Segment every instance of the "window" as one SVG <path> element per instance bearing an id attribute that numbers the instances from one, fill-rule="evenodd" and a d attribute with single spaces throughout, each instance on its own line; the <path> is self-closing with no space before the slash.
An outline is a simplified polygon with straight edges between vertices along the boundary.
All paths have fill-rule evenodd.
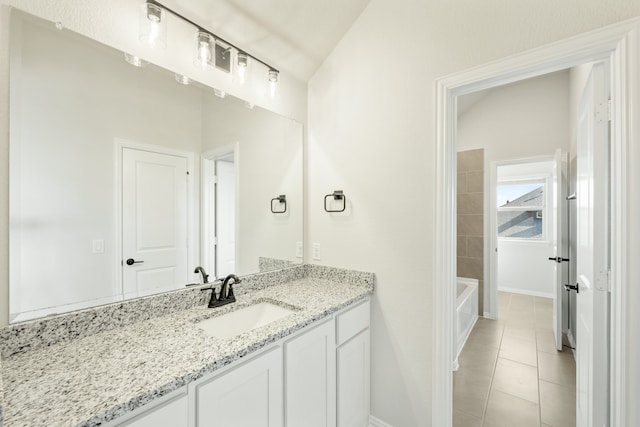
<path id="1" fill-rule="evenodd" d="M 534 239 L 542 240 L 544 236 L 543 217 L 545 193 L 545 184 L 543 180 L 538 182 L 516 183 L 500 183 L 497 187 L 497 215 L 498 237 L 503 238 Z"/>

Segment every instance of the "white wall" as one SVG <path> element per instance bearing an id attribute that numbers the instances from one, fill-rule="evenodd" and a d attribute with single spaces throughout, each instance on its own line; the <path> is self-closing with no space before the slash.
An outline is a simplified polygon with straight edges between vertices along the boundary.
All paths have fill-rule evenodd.
<path id="1" fill-rule="evenodd" d="M 601 2 L 596 0 L 524 3 L 492 0 L 481 2 L 458 2 L 403 0 L 373 0 L 311 80 L 309 86 L 308 236 L 307 249 L 315 242 L 321 243 L 323 264 L 372 271 L 378 276 L 372 308 L 372 414 L 395 427 L 430 426 L 431 392 L 433 264 L 435 178 L 435 79 L 450 73 L 639 14 L 640 4 L 635 0 Z M 350 216 L 331 216 L 322 210 L 322 197 L 334 189 L 344 189 L 353 206 Z"/>
<path id="2" fill-rule="evenodd" d="M 202 91 L 192 86 L 181 86 L 170 80 L 170 76 L 146 68 L 138 69 L 127 64 L 119 53 L 103 46 L 96 46 L 68 32 L 60 32 L 30 21 L 13 19 L 11 90 L 12 113 L 11 120 L 12 146 L 10 162 L 11 208 L 11 314 L 89 301 L 108 302 L 121 291 L 115 288 L 116 243 L 115 204 L 115 139 L 119 139 L 199 153 L 202 139 Z M 104 239 L 104 253 L 92 253 L 93 239 Z"/>
<path id="3" fill-rule="evenodd" d="M 554 298 L 555 271 L 554 264 L 547 259 L 554 255 L 555 215 L 552 214 L 553 206 L 553 182 L 551 178 L 554 172 L 554 161 L 546 162 L 536 162 L 498 166 L 497 177 L 498 183 L 511 180 L 527 179 L 533 176 L 539 176 L 547 181 L 545 192 L 545 207 L 543 215 L 543 238 L 539 240 L 532 240 L 502 238 L 498 237 L 497 266 L 497 290 L 551 298 Z"/>
<path id="4" fill-rule="evenodd" d="M 303 241 L 303 175 L 302 170 L 303 130 L 301 124 L 285 117 L 279 116 L 260 108 L 248 109 L 240 102 L 221 102 L 217 97 L 206 97 L 203 108 L 203 152 L 238 143 L 240 152 L 235 160 L 239 172 L 237 194 L 239 198 L 237 227 L 238 233 L 236 243 L 240 250 L 236 262 L 236 270 L 246 274 L 259 272 L 259 256 L 282 260 L 303 261 L 296 258 L 296 241 Z M 271 212 L 270 201 L 281 194 L 287 195 L 287 214 L 275 214 Z M 277 210 L 282 208 L 274 205 Z"/>

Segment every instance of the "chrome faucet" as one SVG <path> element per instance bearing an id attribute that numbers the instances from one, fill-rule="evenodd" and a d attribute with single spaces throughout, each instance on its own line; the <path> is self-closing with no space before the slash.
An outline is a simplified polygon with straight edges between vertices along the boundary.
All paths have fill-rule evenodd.
<path id="1" fill-rule="evenodd" d="M 194 271 L 194 273 L 200 273 L 202 276 L 203 283 L 205 284 L 209 283 L 208 280 L 209 276 L 206 272 L 204 268 L 200 266 L 197 266 Z"/>

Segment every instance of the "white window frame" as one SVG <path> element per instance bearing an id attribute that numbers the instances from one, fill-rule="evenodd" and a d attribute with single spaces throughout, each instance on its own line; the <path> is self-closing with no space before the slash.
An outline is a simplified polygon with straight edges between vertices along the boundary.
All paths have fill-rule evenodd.
<path id="1" fill-rule="evenodd" d="M 550 176 L 546 175 L 538 175 L 534 177 L 529 177 L 525 179 L 511 178 L 502 179 L 498 180 L 496 190 L 497 196 L 498 187 L 504 185 L 514 185 L 541 184 L 543 188 L 543 205 L 540 210 L 543 216 L 542 229 L 542 234 L 540 238 L 528 238 L 500 236 L 498 229 L 499 225 L 497 217 L 499 212 L 523 212 L 532 210 L 531 207 L 505 207 L 495 206 L 494 214 L 496 218 L 496 236 L 499 241 L 520 242 L 545 243 L 549 243 L 549 235 L 548 218 L 550 218 L 548 208 L 550 204 L 548 190 L 550 187 Z"/>

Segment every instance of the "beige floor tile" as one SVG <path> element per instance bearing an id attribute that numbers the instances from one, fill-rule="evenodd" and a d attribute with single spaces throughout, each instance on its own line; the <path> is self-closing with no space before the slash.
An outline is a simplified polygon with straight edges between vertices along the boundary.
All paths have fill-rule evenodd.
<path id="1" fill-rule="evenodd" d="M 544 331 L 537 331 L 536 336 L 537 346 L 537 350 L 543 352 L 549 353 L 554 355 L 558 353 L 555 343 L 555 337 L 552 332 Z"/>
<path id="2" fill-rule="evenodd" d="M 510 326 L 508 325 L 519 327 L 526 327 L 535 328 L 536 320 L 534 313 L 528 313 L 524 314 L 521 312 L 514 313 L 513 311 L 509 311 L 509 316 L 505 320 L 505 326 Z"/>
<path id="3" fill-rule="evenodd" d="M 553 325 L 551 320 L 544 319 L 542 320 L 536 320 L 535 325 L 535 330 L 545 332 L 549 332 L 553 333 Z"/>
<path id="4" fill-rule="evenodd" d="M 501 328 L 497 329 L 479 328 L 478 329 L 474 328 L 469 336 L 465 345 L 474 345 L 476 344 L 484 346 L 489 346 L 499 348 L 502 337 L 503 332 Z"/>
<path id="5" fill-rule="evenodd" d="M 522 326 L 517 324 L 513 324 L 508 321 L 505 326 L 504 333 L 505 336 L 511 336 L 522 339 L 528 340 L 535 343 L 536 339 L 536 330 L 534 326 Z"/>
<path id="6" fill-rule="evenodd" d="M 488 401 L 484 424 L 485 427 L 511 427 L 515 426 L 522 427 L 540 427 L 539 412 L 539 405 L 496 390 L 492 390 Z"/>
<path id="7" fill-rule="evenodd" d="M 500 320 L 496 320 L 483 317 L 479 317 L 474 328 L 474 329 L 478 328 L 479 329 L 503 329 L 504 327 L 504 321 Z"/>
<path id="8" fill-rule="evenodd" d="M 460 366 L 459 371 L 470 371 L 485 375 L 492 376 L 493 374 L 498 355 L 499 348 L 495 347 L 490 347 L 478 345 L 474 346 L 466 346 L 466 344 L 458 359 L 458 361 Z"/>
<path id="9" fill-rule="evenodd" d="M 553 306 L 553 300 L 552 298 L 538 297 L 534 297 L 534 302 L 536 309 L 540 307 L 545 307 L 552 308 Z"/>
<path id="10" fill-rule="evenodd" d="M 461 375 L 458 373 L 454 373 L 453 384 L 453 409 L 461 411 L 476 417 L 482 418 L 488 396 L 491 380 L 490 376 Z"/>
<path id="11" fill-rule="evenodd" d="M 532 366 L 537 366 L 537 359 L 536 342 L 528 339 L 523 339 L 515 336 L 505 335 L 501 343 L 499 357 L 526 364 Z"/>
<path id="12" fill-rule="evenodd" d="M 498 358 L 492 386 L 492 390 L 498 390 L 529 401 L 538 404 L 538 377 L 536 368 L 528 365 L 501 358 Z"/>
<path id="13" fill-rule="evenodd" d="M 551 323 L 553 322 L 553 310 L 549 308 L 537 308 L 536 307 L 535 312 L 536 321 L 547 321 Z"/>
<path id="14" fill-rule="evenodd" d="M 482 418 L 473 416 L 464 412 L 453 409 L 453 427 L 482 427 Z"/>
<path id="15" fill-rule="evenodd" d="M 521 318 L 523 319 L 528 318 L 535 319 L 535 310 L 532 305 L 526 306 L 520 305 L 515 305 L 511 302 L 507 312 L 507 316 L 511 319 L 516 319 Z"/>
<path id="16" fill-rule="evenodd" d="M 510 304 L 510 308 L 517 308 L 525 310 L 533 310 L 535 306 L 535 297 L 527 295 L 516 294 L 512 294 Z"/>
<path id="17" fill-rule="evenodd" d="M 511 298 L 512 294 L 508 292 L 498 291 L 498 300 L 500 301 L 504 301 L 509 302 Z"/>
<path id="18" fill-rule="evenodd" d="M 575 385 L 576 379 L 576 369 L 573 355 L 568 352 L 560 352 L 554 355 L 549 353 L 539 352 L 538 355 L 538 366 L 540 379 L 546 381 L 561 385 Z"/>
<path id="19" fill-rule="evenodd" d="M 552 299 L 498 292 L 499 320 L 479 318 L 469 339 L 459 357 L 460 369 L 454 375 L 454 426 L 480 427 L 483 414 L 485 427 L 506 426 L 525 427 L 529 425 L 548 427 L 575 427 L 575 363 L 571 349 L 565 348 L 563 352 L 556 352 L 552 326 Z"/>
<path id="20" fill-rule="evenodd" d="M 540 393 L 541 417 L 543 422 L 555 427 L 575 427 L 576 423 L 576 403 L 575 386 L 571 387 L 563 386 L 544 381 L 540 381 Z"/>

